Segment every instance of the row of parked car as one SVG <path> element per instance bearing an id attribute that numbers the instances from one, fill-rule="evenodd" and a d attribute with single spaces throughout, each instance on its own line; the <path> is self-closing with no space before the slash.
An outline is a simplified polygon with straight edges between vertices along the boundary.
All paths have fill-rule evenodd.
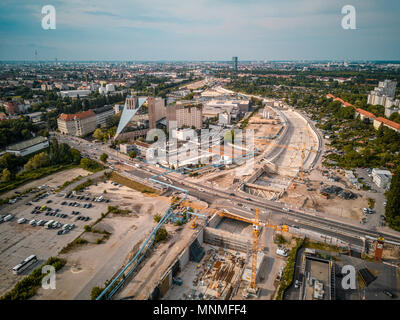
<path id="1" fill-rule="evenodd" d="M 77 195 L 69 194 L 64 197 L 67 198 L 72 199 L 76 197 L 77 200 L 83 200 L 95 202 L 101 202 L 103 201 L 107 203 L 111 201 L 108 199 L 104 199 L 104 197 L 102 195 L 98 197 L 94 197 L 92 198 L 88 196 L 81 195 Z"/>

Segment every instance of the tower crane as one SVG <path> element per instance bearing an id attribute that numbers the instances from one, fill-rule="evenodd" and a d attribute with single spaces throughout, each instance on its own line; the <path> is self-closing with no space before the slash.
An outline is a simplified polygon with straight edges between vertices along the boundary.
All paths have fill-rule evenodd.
<path id="1" fill-rule="evenodd" d="M 257 207 L 255 210 L 255 215 L 254 219 L 241 216 L 230 212 L 225 209 L 219 210 L 210 208 L 206 208 L 200 205 L 187 201 L 182 202 L 182 205 L 193 208 L 199 210 L 207 211 L 211 213 L 215 213 L 222 217 L 224 217 L 252 224 L 253 228 L 252 254 L 251 266 L 252 265 L 251 273 L 250 290 L 255 292 L 256 288 L 256 271 L 257 267 L 258 247 L 258 242 L 259 232 L 262 226 L 264 227 L 271 228 L 277 231 L 289 232 L 289 226 L 285 225 L 280 226 L 271 224 L 265 221 L 260 221 L 259 216 L 259 210 Z M 195 220 L 191 226 L 191 228 L 195 224 Z"/>

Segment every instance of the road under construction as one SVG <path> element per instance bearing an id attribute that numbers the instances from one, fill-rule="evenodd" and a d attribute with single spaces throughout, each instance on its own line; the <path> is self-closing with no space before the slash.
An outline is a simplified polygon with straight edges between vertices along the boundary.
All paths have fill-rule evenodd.
<path id="1" fill-rule="evenodd" d="M 229 198 L 233 205 L 225 210 L 209 208 L 196 205 L 196 202 L 187 200 L 188 194 L 197 198 L 215 198 L 215 190 L 204 187 L 202 191 L 186 182 L 176 181 L 177 172 L 166 171 L 150 177 L 149 181 L 160 184 L 180 195 L 180 199 L 167 210 L 160 221 L 140 248 L 135 256 L 110 283 L 98 298 L 116 299 L 159 299 L 163 297 L 168 297 L 169 290 L 174 283 L 179 283 L 179 273 L 191 261 L 195 261 L 196 268 L 190 281 L 196 284 L 196 288 L 203 284 L 205 292 L 200 294 L 202 298 L 229 298 L 240 290 L 243 297 L 256 294 L 254 286 L 258 268 L 262 268 L 262 261 L 259 257 L 255 235 L 262 227 L 309 237 L 332 244 L 344 247 L 350 247 L 361 252 L 372 245 L 379 235 L 383 235 L 388 243 L 400 243 L 399 235 L 368 230 L 347 222 L 331 220 L 321 216 L 316 212 L 301 212 L 294 209 L 285 208 L 276 202 L 267 202 L 238 195 L 233 196 L 229 194 L 218 191 L 217 194 L 225 198 Z M 137 292 L 137 285 L 134 291 L 135 271 L 153 243 L 156 232 L 174 213 L 174 208 L 179 206 L 184 207 L 193 213 L 193 218 L 186 228 L 193 232 L 176 256 L 170 258 L 171 262 L 169 266 L 151 287 L 141 294 L 132 295 L 132 291 Z M 253 227 L 253 233 L 241 234 L 226 231 L 221 227 L 225 221 L 242 221 Z M 234 200 L 247 205 L 250 210 L 243 210 L 234 205 Z M 229 279 L 221 278 L 221 270 L 230 270 L 231 275 Z M 183 292 L 181 298 L 190 298 L 197 294 L 193 292 Z M 168 175 L 169 184 L 159 179 Z M 230 260 L 230 264 L 218 264 L 226 260 Z M 274 222 L 268 222 L 268 215 L 273 218 Z M 261 209 L 261 217 L 257 216 L 258 209 Z M 245 287 L 239 284 L 248 283 Z M 246 274 L 247 268 L 247 279 L 242 275 Z M 207 260 L 201 260 L 205 256 Z"/>
<path id="2" fill-rule="evenodd" d="M 386 243 L 400 244 L 400 234 L 384 229 L 370 230 L 347 219 L 330 217 L 321 212 L 290 207 L 285 204 L 259 197 L 242 189 L 236 192 L 226 191 L 190 179 L 181 171 L 162 168 L 145 163 L 140 168 L 132 166 L 139 160 L 126 159 L 126 163 L 131 164 L 132 169 L 127 170 L 124 174 L 160 187 L 164 192 L 178 194 L 180 198 L 167 209 L 157 225 L 141 245 L 137 253 L 113 278 L 97 299 L 159 299 L 168 296 L 169 288 L 175 283 L 179 283 L 179 272 L 191 261 L 195 263 L 194 282 L 202 285 L 206 288 L 201 297 L 205 298 L 206 291 L 209 298 L 228 298 L 234 296 L 241 288 L 243 297 L 247 294 L 253 295 L 257 293 L 255 286 L 258 268 L 262 268 L 262 257 L 255 241 L 261 228 L 293 233 L 298 236 L 305 236 L 342 247 L 350 247 L 361 252 L 372 248 L 379 236 L 384 237 Z M 193 216 L 186 228 L 193 233 L 180 239 L 178 250 L 173 257 L 168 256 L 168 245 L 162 253 L 167 252 L 169 265 L 155 281 L 142 288 L 136 277 L 141 263 L 151 270 L 153 263 L 148 266 L 147 258 L 151 253 L 157 231 L 174 216 L 179 207 L 189 208 L 186 213 Z M 282 168 L 290 167 L 285 159 L 289 158 L 296 162 L 293 169 L 298 165 L 286 187 L 292 185 L 295 179 L 301 182 L 304 178 L 304 173 L 315 165 L 322 143 L 319 136 L 313 140 L 305 134 L 294 138 L 283 138 L 272 143 L 268 141 L 261 141 L 267 148 L 261 158 L 265 159 L 263 164 L 270 168 L 271 160 L 278 160 L 274 165 Z M 213 210 L 195 206 L 195 201 L 190 206 L 186 203 L 189 196 L 212 204 L 217 199 L 226 201 Z M 225 230 L 232 221 L 246 223 L 253 231 L 239 234 Z M 304 120 L 302 126 L 309 129 L 313 125 Z M 194 294 L 183 292 L 182 297 L 193 297 Z M 226 273 L 230 274 L 228 278 L 222 276 Z M 305 139 L 295 140 L 300 136 Z M 170 246 L 177 244 L 171 241 Z M 247 282 L 245 287 L 240 285 Z"/>

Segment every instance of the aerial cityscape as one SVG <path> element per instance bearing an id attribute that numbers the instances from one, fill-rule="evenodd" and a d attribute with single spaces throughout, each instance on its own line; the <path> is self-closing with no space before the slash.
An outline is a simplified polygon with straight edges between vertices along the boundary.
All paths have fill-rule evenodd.
<path id="1" fill-rule="evenodd" d="M 327 24 L 300 39 L 294 39 L 299 52 L 275 39 L 281 33 L 283 41 L 299 37 L 292 9 L 276 2 L 270 5 L 277 25 L 286 20 L 294 23 L 281 29 L 245 20 L 262 16 L 264 1 L 250 1 L 248 5 L 218 0 L 213 14 L 204 3 L 171 1 L 170 7 L 156 0 L 154 17 L 144 1 L 133 1 L 143 13 L 135 13 L 130 26 L 124 12 L 123 0 L 112 6 L 102 1 L 94 6 L 83 0 L 80 10 L 75 2 L 55 1 L 53 5 L 16 5 L 22 16 L 12 17 L 8 1 L 0 5 L 4 10 L 0 17 L 1 25 L 14 27 L 11 31 L 2 30 L 0 54 L 0 300 L 178 300 L 205 302 L 288 300 L 400 300 L 400 46 L 398 42 L 399 21 L 392 18 L 400 12 L 400 3 L 356 0 L 353 4 L 300 0 L 298 21 L 327 14 Z M 240 30 L 235 38 L 219 39 L 221 33 L 237 30 L 225 21 L 243 9 L 240 25 L 254 42 L 260 37 L 258 27 L 277 33 L 269 41 L 274 48 L 260 44 L 249 46 Z M 381 37 L 370 51 L 376 31 L 367 33 L 386 12 L 388 17 L 380 28 L 395 28 Z M 338 53 L 318 37 L 325 31 L 334 48 L 342 40 L 357 47 Z M 153 314 L 188 316 L 190 309 L 162 309 L 162 305 Z M 81 39 L 74 38 L 73 21 L 84 20 Z M 220 23 L 213 34 L 206 24 L 220 14 Z M 198 314 L 215 314 L 211 306 L 199 305 Z M 319 47 L 314 54 L 304 49 L 303 45 Z M 142 45 L 130 42 L 129 31 L 136 42 L 147 36 Z M 105 27 L 124 34 L 111 37 Z M 175 34 L 177 28 L 187 26 L 190 31 Z M 24 34 L 17 30 L 23 26 L 33 29 Z M 164 50 L 158 41 L 165 32 Z M 203 32 L 209 34 L 209 43 L 203 42 Z M 117 16 L 120 23 L 105 25 Z M 93 25 L 85 27 L 87 16 Z M 95 37 L 91 28 L 99 29 Z"/>

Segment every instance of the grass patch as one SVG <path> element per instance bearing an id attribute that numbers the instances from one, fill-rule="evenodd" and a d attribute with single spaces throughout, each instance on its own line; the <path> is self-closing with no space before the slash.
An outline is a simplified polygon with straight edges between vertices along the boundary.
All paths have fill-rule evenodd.
<path id="1" fill-rule="evenodd" d="M 78 237 L 64 247 L 60 252 L 62 254 L 64 254 L 70 251 L 75 248 L 83 245 L 88 243 L 89 242 L 85 239 Z"/>
<path id="2" fill-rule="evenodd" d="M 159 191 L 145 185 L 122 176 L 114 172 L 112 172 L 111 179 L 113 181 L 120 184 L 128 187 L 135 190 L 139 191 L 143 193 L 155 194 L 159 195 Z"/>
<path id="3" fill-rule="evenodd" d="M 302 247 L 305 241 L 302 239 L 296 239 L 296 243 L 295 247 L 291 250 L 288 257 L 288 261 L 282 275 L 280 282 L 279 288 L 277 293 L 276 300 L 283 300 L 283 297 L 284 293 L 288 287 L 292 284 L 294 275 L 294 267 L 296 262 L 296 258 L 298 250 Z"/>
<path id="4" fill-rule="evenodd" d="M 24 184 L 47 176 L 64 170 L 75 168 L 78 166 L 74 164 L 69 164 L 67 165 L 55 165 L 34 170 L 30 171 L 23 171 L 17 174 L 15 178 L 11 181 L 7 182 L 0 182 L 0 193 L 1 194 L 14 189 L 19 186 Z"/>
<path id="5" fill-rule="evenodd" d="M 283 235 L 279 234 L 277 234 L 275 239 L 277 244 L 280 244 L 281 245 L 286 243 L 287 242 L 285 238 L 284 239 Z"/>
<path id="6" fill-rule="evenodd" d="M 322 250 L 327 251 L 331 251 L 341 253 L 342 251 L 340 247 L 339 248 L 335 246 L 320 242 L 315 242 L 308 239 L 305 239 L 304 243 L 304 247 L 306 248 Z"/>
<path id="7" fill-rule="evenodd" d="M 28 276 L 24 278 L 15 285 L 13 289 L 0 298 L 0 300 L 26 300 L 32 297 L 36 294 L 37 290 L 41 285 L 42 280 L 46 273 L 42 275 L 42 268 L 46 265 L 51 265 L 58 271 L 66 264 L 66 260 L 54 257 L 50 257 L 42 266 L 36 269 Z"/>
<path id="8" fill-rule="evenodd" d="M 69 181 L 65 181 L 63 185 L 57 190 L 55 191 L 58 192 L 59 192 L 66 188 L 68 186 L 75 182 L 76 182 L 82 179 L 84 177 L 80 175 L 78 176 L 73 179 Z"/>
<path id="9" fill-rule="evenodd" d="M 81 191 L 90 186 L 93 184 L 93 180 L 89 179 L 88 180 L 80 184 L 74 188 L 73 189 L 73 190 L 78 192 Z"/>
<path id="10" fill-rule="evenodd" d="M 368 206 L 370 209 L 374 209 L 375 205 L 375 200 L 371 198 L 368 198 Z"/>
<path id="11" fill-rule="evenodd" d="M 116 206 L 108 206 L 108 213 L 111 213 L 119 215 L 128 215 L 132 212 L 130 210 L 126 209 L 120 209 Z"/>

